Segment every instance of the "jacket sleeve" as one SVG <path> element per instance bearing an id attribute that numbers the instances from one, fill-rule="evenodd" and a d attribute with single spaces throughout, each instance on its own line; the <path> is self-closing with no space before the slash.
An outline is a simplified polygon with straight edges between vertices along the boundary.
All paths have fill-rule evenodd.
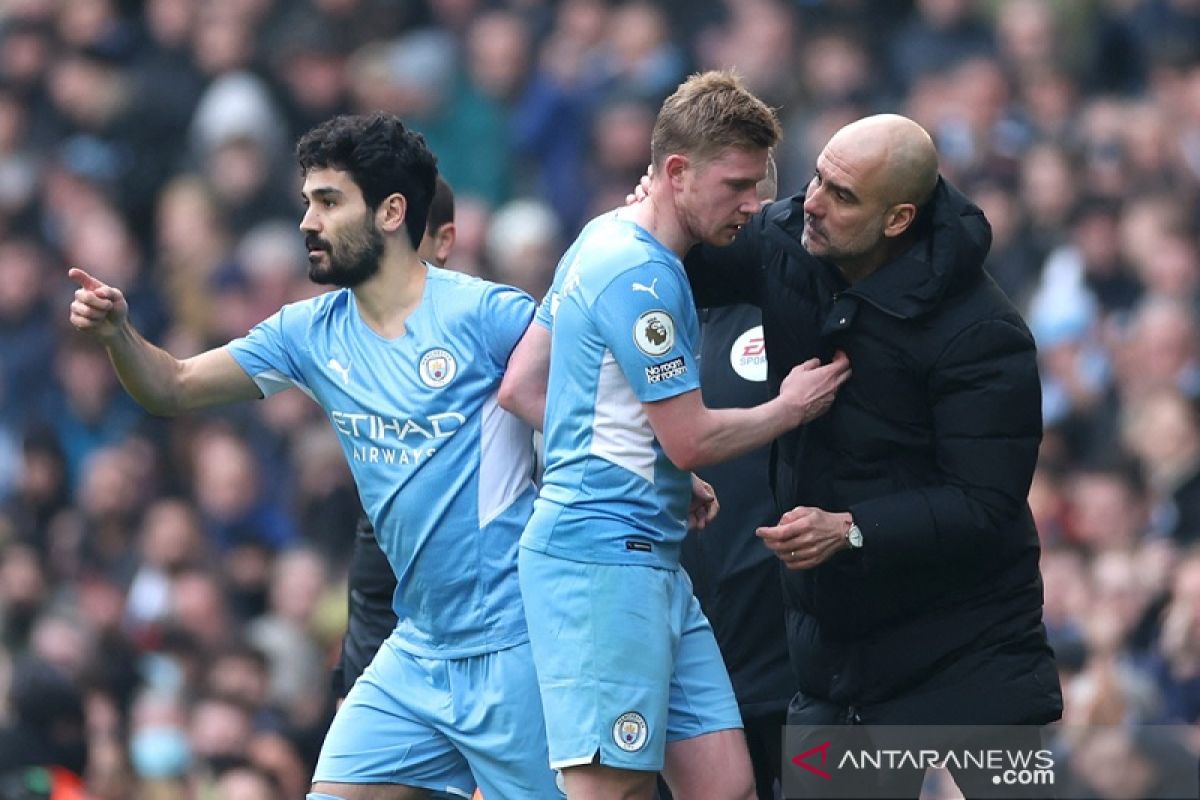
<path id="1" fill-rule="evenodd" d="M 698 308 L 718 307 L 742 303 L 760 306 L 765 282 L 765 235 L 766 213 L 765 209 L 750 219 L 731 244 L 723 247 L 704 244 L 693 247 L 685 259 L 684 263 Z"/>
<path id="2" fill-rule="evenodd" d="M 864 533 L 864 557 L 872 570 L 892 571 L 910 567 L 929 567 L 986 562 L 1004 555 L 1023 543 L 1010 540 L 1031 530 L 1018 522 L 1025 512 L 1042 433 L 1040 388 L 1034 344 L 1028 332 L 1011 321 L 992 319 L 974 324 L 956 336 L 939 357 L 930 375 L 935 472 L 941 476 L 941 483 L 869 500 L 851 507 L 852 516 Z"/>

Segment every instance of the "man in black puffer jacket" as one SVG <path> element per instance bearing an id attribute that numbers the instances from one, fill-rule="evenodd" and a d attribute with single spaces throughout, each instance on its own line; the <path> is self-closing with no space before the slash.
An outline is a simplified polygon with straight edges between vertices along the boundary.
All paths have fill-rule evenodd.
<path id="1" fill-rule="evenodd" d="M 839 350 L 848 353 L 853 372 L 829 413 L 776 440 L 771 481 L 783 519 L 758 533 L 784 564 L 791 660 L 800 692 L 793 701 L 788 722 L 947 725 L 1040 725 L 1061 716 L 1061 691 L 1043 625 L 1038 536 L 1026 501 L 1041 438 L 1040 391 L 1034 342 L 1020 316 L 982 267 L 992 236 L 983 213 L 938 174 L 936 149 L 926 131 L 906 117 L 881 115 L 855 122 L 836 133 L 822 152 L 807 191 L 766 207 L 727 248 L 697 247 L 686 262 L 699 306 L 746 302 L 761 306 L 772 391 L 792 367 L 814 357 L 826 360 Z M 969 796 L 986 792 L 970 775 L 954 775 Z"/>

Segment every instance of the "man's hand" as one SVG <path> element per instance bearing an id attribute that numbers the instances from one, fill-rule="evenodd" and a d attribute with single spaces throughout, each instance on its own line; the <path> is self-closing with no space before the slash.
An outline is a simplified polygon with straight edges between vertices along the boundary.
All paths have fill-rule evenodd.
<path id="1" fill-rule="evenodd" d="M 689 529 L 703 530 L 718 514 L 720 506 L 715 491 L 712 486 L 692 473 L 692 489 L 691 504 L 689 509 L 688 522 Z"/>
<path id="2" fill-rule="evenodd" d="M 793 368 L 781 385 L 779 395 L 792 409 L 796 416 L 795 425 L 805 424 L 826 412 L 832 404 L 838 390 L 851 376 L 849 360 L 844 352 L 838 351 L 829 364 L 822 366 L 818 358 L 813 358 Z"/>
<path id="3" fill-rule="evenodd" d="M 648 196 L 653 178 L 653 165 L 649 165 L 646 172 L 640 179 L 639 183 L 632 193 L 626 195 L 625 201 L 625 205 L 632 205 L 642 201 Z"/>
<path id="4" fill-rule="evenodd" d="M 78 330 L 94 337 L 103 343 L 113 339 L 128 319 L 128 304 L 121 291 L 98 280 L 82 269 L 73 268 L 68 271 L 68 276 L 79 284 L 70 307 L 70 322 Z"/>
<path id="5" fill-rule="evenodd" d="M 846 534 L 852 522 L 852 514 L 828 512 L 814 507 L 796 507 L 783 515 L 776 526 L 757 528 L 756 533 L 763 541 L 790 570 L 808 569 L 817 566 L 839 551 L 849 546 Z"/>

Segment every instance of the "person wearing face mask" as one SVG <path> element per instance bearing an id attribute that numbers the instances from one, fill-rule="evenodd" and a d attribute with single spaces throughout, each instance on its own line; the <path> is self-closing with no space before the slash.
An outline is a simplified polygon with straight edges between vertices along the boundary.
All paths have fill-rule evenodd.
<path id="1" fill-rule="evenodd" d="M 129 757 L 134 771 L 143 782 L 163 785 L 182 784 L 193 761 L 193 752 L 186 732 L 187 711 L 174 693 L 155 689 L 145 689 L 135 698 L 131 711 L 131 732 L 129 742 Z"/>

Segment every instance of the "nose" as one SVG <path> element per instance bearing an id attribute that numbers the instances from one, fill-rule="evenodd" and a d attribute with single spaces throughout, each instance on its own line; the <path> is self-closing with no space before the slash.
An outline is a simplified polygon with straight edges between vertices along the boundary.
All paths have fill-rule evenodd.
<path id="1" fill-rule="evenodd" d="M 302 232 L 307 233 L 315 232 L 319 231 L 319 225 L 314 207 L 310 205 L 306 208 L 298 227 Z"/>
<path id="2" fill-rule="evenodd" d="M 814 216 L 820 216 L 823 205 L 821 198 L 821 189 L 810 184 L 806 192 L 806 196 L 803 205 L 804 213 Z"/>
<path id="3" fill-rule="evenodd" d="M 740 208 L 740 212 L 750 215 L 756 214 L 761 209 L 763 204 L 762 200 L 758 195 L 756 189 L 745 197 Z"/>

